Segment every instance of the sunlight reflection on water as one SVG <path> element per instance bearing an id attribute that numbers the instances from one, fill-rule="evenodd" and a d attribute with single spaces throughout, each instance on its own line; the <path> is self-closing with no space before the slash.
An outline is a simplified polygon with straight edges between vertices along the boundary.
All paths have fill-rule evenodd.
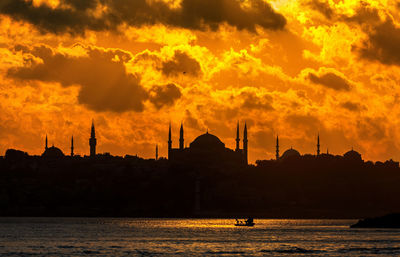
<path id="1" fill-rule="evenodd" d="M 28 255 L 47 256 L 80 256 L 84 255 L 107 256 L 223 256 L 323 256 L 368 256 L 372 255 L 387 256 L 399 255 L 400 232 L 396 230 L 369 229 L 365 230 L 347 228 L 355 220 L 255 220 L 255 227 L 234 227 L 235 219 L 156 219 L 102 218 L 0 218 L 0 256 L 24 256 Z"/>

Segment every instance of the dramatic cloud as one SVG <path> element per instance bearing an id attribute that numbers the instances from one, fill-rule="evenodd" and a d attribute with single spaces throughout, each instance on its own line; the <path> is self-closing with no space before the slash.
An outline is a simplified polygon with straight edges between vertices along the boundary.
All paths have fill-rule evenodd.
<path id="1" fill-rule="evenodd" d="M 198 119 L 192 115 L 192 113 L 188 110 L 186 110 L 185 113 L 185 122 L 184 120 L 185 127 L 189 127 L 198 130 L 203 130 L 203 128 Z"/>
<path id="2" fill-rule="evenodd" d="M 330 19 L 333 17 L 334 13 L 334 12 L 331 7 L 330 8 L 329 2 L 324 2 L 317 0 L 313 0 L 309 2 L 308 5 L 322 14 L 328 19 Z"/>
<path id="3" fill-rule="evenodd" d="M 140 84 L 140 78 L 135 75 L 127 73 L 123 62 L 131 59 L 127 53 L 117 50 L 103 50 L 95 48 L 86 48 L 87 55 L 78 57 L 75 57 L 60 53 L 53 52 L 51 48 L 43 45 L 31 49 L 29 53 L 43 61 L 25 67 L 10 69 L 7 75 L 24 80 L 37 80 L 53 82 L 59 82 L 62 86 L 80 85 L 81 87 L 78 98 L 80 103 L 86 105 L 91 109 L 99 111 L 111 111 L 120 112 L 129 110 L 142 111 L 144 107 L 143 103 L 147 98 L 147 93 Z M 20 46 L 15 49 L 17 50 L 28 51 L 25 47 Z"/>
<path id="4" fill-rule="evenodd" d="M 371 5 L 365 2 L 360 2 L 359 5 L 354 12 L 355 14 L 351 16 L 345 15 L 340 15 L 339 21 L 340 20 L 346 22 L 356 23 L 360 25 L 369 26 L 378 23 L 380 23 L 381 19 L 379 15 L 379 10 L 374 7 L 371 7 Z"/>
<path id="5" fill-rule="evenodd" d="M 273 98 L 272 97 L 268 95 L 264 95 L 260 97 L 255 94 L 256 93 L 250 92 L 244 92 L 240 95 L 243 100 L 244 98 L 242 105 L 243 108 L 254 109 L 259 109 L 267 111 L 275 110 L 274 109 L 271 104 L 273 100 Z"/>
<path id="6" fill-rule="evenodd" d="M 150 101 L 159 109 L 164 106 L 170 106 L 174 104 L 175 100 L 179 99 L 182 95 L 179 88 L 174 84 L 168 84 L 164 86 L 154 86 L 150 92 Z"/>
<path id="7" fill-rule="evenodd" d="M 88 154 L 88 139 L 92 117 L 96 123 L 99 151 L 120 155 L 135 154 L 148 158 L 154 156 L 154 145 L 159 144 L 160 156 L 167 156 L 168 123 L 172 122 L 174 142 L 176 144 L 181 121 L 185 127 L 185 138 L 188 143 L 208 128 L 230 148 L 235 148 L 235 131 L 237 120 L 241 125 L 241 134 L 245 120 L 248 127 L 250 161 L 274 158 L 276 133 L 280 135 L 282 150 L 292 146 L 302 153 L 314 153 L 317 134 L 321 134 L 321 149 L 327 149 L 334 154 L 341 154 L 354 147 L 363 154 L 364 160 L 400 159 L 399 101 L 400 67 L 400 37 L 399 8 L 395 1 L 342 1 L 320 0 L 291 1 L 249 0 L 1 0 L 0 5 L 0 146 L 0 153 L 11 147 L 37 154 L 43 153 L 43 141 L 46 133 L 55 145 L 68 152 L 71 133 L 76 137 L 76 154 Z"/>
<path id="8" fill-rule="evenodd" d="M 96 111 L 105 111 L 122 112 L 131 110 L 140 112 L 144 110 L 144 102 L 149 99 L 158 109 L 165 105 L 172 105 L 176 99 L 180 98 L 181 94 L 179 89 L 173 84 L 169 84 L 165 86 L 155 86 L 148 92 L 141 84 L 141 78 L 137 75 L 128 73 L 125 65 L 131 58 L 130 54 L 121 50 L 96 48 L 94 47 L 74 46 L 86 52 L 83 56 L 75 56 L 53 51 L 50 47 L 43 45 L 31 48 L 21 45 L 17 45 L 14 50 L 23 52 L 27 58 L 32 58 L 26 60 L 27 66 L 9 69 L 8 76 L 22 80 L 38 80 L 48 82 L 57 82 L 66 87 L 74 85 L 79 85 L 80 89 L 78 97 L 79 102 Z"/>
<path id="9" fill-rule="evenodd" d="M 76 33 L 83 33 L 87 29 L 96 31 L 107 30 L 115 30 L 119 25 L 124 24 L 135 26 L 161 24 L 199 30 L 204 30 L 208 29 L 217 30 L 221 24 L 226 23 L 241 30 L 255 31 L 256 25 L 266 29 L 278 30 L 283 29 L 286 23 L 286 19 L 272 9 L 271 5 L 261 0 L 248 0 L 245 7 L 239 0 L 182 0 L 179 8 L 172 8 L 169 4 L 162 1 L 134 0 L 89 0 L 85 1 L 69 0 L 61 0 L 59 5 L 55 8 L 43 4 L 35 6 L 33 0 L 3 0 L 0 4 L 0 13 L 8 15 L 18 20 L 23 20 L 33 24 L 43 31 L 55 33 L 65 32 Z"/>
<path id="10" fill-rule="evenodd" d="M 354 47 L 360 54 L 363 58 L 374 61 L 378 61 L 384 64 L 393 65 L 400 65 L 400 28 L 395 25 L 392 20 L 388 19 L 386 21 L 378 25 L 368 32 L 368 39 L 363 42 L 360 47 Z"/>
<path id="11" fill-rule="evenodd" d="M 320 76 L 310 72 L 308 76 L 308 77 L 313 83 L 322 85 L 323 86 L 336 90 L 341 91 L 339 90 L 348 91 L 351 89 L 349 82 L 345 79 L 331 72 L 326 73 L 321 75 Z"/>
<path id="12" fill-rule="evenodd" d="M 361 105 L 362 104 L 351 102 L 352 101 L 347 101 L 343 103 L 340 106 L 350 111 L 352 111 L 357 112 L 362 110 L 366 108 Z"/>
<path id="13" fill-rule="evenodd" d="M 201 73 L 201 67 L 198 61 L 195 59 L 180 51 L 176 51 L 174 56 L 173 59 L 162 63 L 162 65 L 161 70 L 164 75 L 169 76 L 175 76 L 184 74 L 194 76 L 199 76 Z"/>
<path id="14" fill-rule="evenodd" d="M 363 119 L 358 121 L 357 124 L 358 136 L 365 139 L 369 138 L 373 138 L 377 140 L 381 140 L 385 137 L 386 133 L 385 123 L 386 125 L 387 123 L 387 119 L 385 118 L 379 117 L 369 118 L 371 117 L 367 117 Z"/>
<path id="15" fill-rule="evenodd" d="M 384 64 L 391 65 L 400 65 L 400 28 L 396 26 L 392 16 L 385 13 L 384 19 L 380 18 L 379 10 L 366 3 L 361 3 L 357 9 L 355 15 L 351 16 L 346 16 L 342 15 L 341 20 L 348 22 L 359 24 L 368 37 L 361 42 L 353 45 L 353 49 L 363 58 L 372 61 L 378 61 Z"/>

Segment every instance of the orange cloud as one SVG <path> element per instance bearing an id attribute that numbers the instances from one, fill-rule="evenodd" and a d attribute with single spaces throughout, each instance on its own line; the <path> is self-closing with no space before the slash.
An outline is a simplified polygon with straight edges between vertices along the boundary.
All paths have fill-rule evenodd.
<path id="1" fill-rule="evenodd" d="M 115 0 L 105 2 L 98 9 L 99 2 L 95 0 L 78 1 L 74 0 L 63 0 L 58 3 L 53 1 L 37 2 L 22 0 L 6 0 L 0 6 L 0 13 L 8 15 L 17 20 L 26 21 L 36 26 L 42 31 L 54 33 L 61 33 L 65 32 L 82 34 L 87 30 L 99 31 L 106 30 L 115 30 L 120 25 L 125 23 L 137 27 L 144 25 L 150 25 L 161 24 L 200 30 L 212 29 L 217 30 L 221 24 L 226 23 L 239 29 L 244 29 L 255 31 L 256 26 L 276 30 L 283 29 L 286 23 L 285 18 L 274 10 L 269 4 L 261 0 L 249 0 L 244 7 L 240 1 L 232 0 L 182 0 L 178 8 L 165 1 L 155 1 L 137 0 L 133 1 Z"/>
<path id="2" fill-rule="evenodd" d="M 400 82 L 397 40 L 399 15 L 395 3 L 368 0 L 361 4 L 357 1 L 261 1 L 170 1 L 166 0 L 112 1 L 99 5 L 97 1 L 37 1 L 13 0 L 0 3 L 0 112 L 0 153 L 12 146 L 39 155 L 43 150 L 43 137 L 48 132 L 50 141 L 68 153 L 70 135 L 74 134 L 77 154 L 87 154 L 91 118 L 95 119 L 99 151 L 122 155 L 128 153 L 153 158 L 155 144 L 159 144 L 161 155 L 166 156 L 168 125 L 172 121 L 174 145 L 177 141 L 180 123 L 185 124 L 185 142 L 190 142 L 207 129 L 216 134 L 229 147 L 234 147 L 237 121 L 242 125 L 247 122 L 249 131 L 249 160 L 275 158 L 274 142 L 276 135 L 280 135 L 282 151 L 292 146 L 302 153 L 315 153 L 316 134 L 320 132 L 322 149 L 328 148 L 333 154 L 341 154 L 353 147 L 364 155 L 364 159 L 380 160 L 389 158 L 400 159 L 400 136 L 398 128 L 400 114 L 398 86 Z"/>

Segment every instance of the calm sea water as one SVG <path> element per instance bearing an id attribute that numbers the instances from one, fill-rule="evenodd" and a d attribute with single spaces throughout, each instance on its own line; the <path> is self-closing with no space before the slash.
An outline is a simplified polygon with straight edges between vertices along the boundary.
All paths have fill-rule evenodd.
<path id="1" fill-rule="evenodd" d="M 356 221 L 353 220 L 255 220 L 256 226 L 252 228 L 244 227 L 233 227 L 234 220 L 220 219 L 126 219 L 103 218 L 0 218 L 0 256 L 156 256 L 387 256 L 400 255 L 400 231 L 387 229 L 348 229 L 349 225 Z"/>

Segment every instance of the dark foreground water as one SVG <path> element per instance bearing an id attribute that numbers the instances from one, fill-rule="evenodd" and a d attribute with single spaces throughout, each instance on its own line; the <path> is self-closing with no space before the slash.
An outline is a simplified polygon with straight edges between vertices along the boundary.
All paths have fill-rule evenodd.
<path id="1" fill-rule="evenodd" d="M 137 219 L 89 218 L 0 218 L 0 256 L 378 256 L 387 256 L 400 255 L 400 230 L 380 229 L 348 229 L 349 225 L 355 222 L 354 220 L 255 220 L 257 226 L 250 228 L 233 226 L 234 220 L 214 219 Z"/>

